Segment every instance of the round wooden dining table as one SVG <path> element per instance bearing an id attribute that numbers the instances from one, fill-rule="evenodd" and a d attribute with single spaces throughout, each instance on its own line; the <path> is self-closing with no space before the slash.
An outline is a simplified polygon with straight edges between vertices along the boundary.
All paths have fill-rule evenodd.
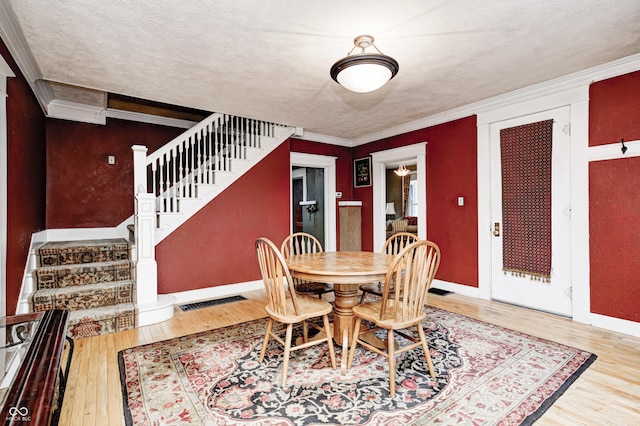
<path id="1" fill-rule="evenodd" d="M 335 299 L 333 330 L 334 341 L 343 346 L 343 360 L 346 360 L 346 351 L 351 338 L 354 322 L 353 308 L 358 302 L 359 285 L 367 283 L 384 281 L 388 269 L 395 256 L 389 254 L 361 251 L 339 251 L 337 252 L 324 252 L 294 255 L 286 259 L 287 265 L 293 277 L 305 280 L 318 282 L 333 283 Z M 346 369 L 343 364 L 342 369 Z"/>

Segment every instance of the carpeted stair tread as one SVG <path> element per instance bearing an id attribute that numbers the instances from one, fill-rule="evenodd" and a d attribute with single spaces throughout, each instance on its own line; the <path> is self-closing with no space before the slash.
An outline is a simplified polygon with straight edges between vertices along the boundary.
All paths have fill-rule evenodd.
<path id="1" fill-rule="evenodd" d="M 33 311 L 43 311 L 53 309 L 62 309 L 71 311 L 76 310 L 93 308 L 133 302 L 133 281 L 129 280 L 124 280 L 76 286 L 38 290 L 32 294 L 31 303 Z"/>
<path id="2" fill-rule="evenodd" d="M 67 331 L 68 336 L 75 339 L 96 336 L 135 328 L 136 316 L 135 307 L 133 303 L 126 303 L 117 305 L 102 307 L 73 311 L 69 311 L 69 321 Z"/>
<path id="3" fill-rule="evenodd" d="M 35 290 L 30 296 L 31 310 L 37 312 L 52 309 L 64 309 L 70 312 L 67 336 L 76 339 L 110 333 L 135 328 L 137 321 L 135 302 L 136 293 L 134 277 L 134 263 L 130 260 L 131 250 L 130 242 L 123 238 L 108 239 L 48 242 L 37 248 L 35 254 L 37 267 L 32 274 Z"/>
<path id="4" fill-rule="evenodd" d="M 123 281 L 132 279 L 132 263 L 128 260 L 120 260 L 103 262 L 39 267 L 36 271 L 36 283 L 37 289 L 45 289 L 66 287 L 73 286 L 79 286 L 87 284 L 95 284 L 100 282 Z"/>
<path id="5" fill-rule="evenodd" d="M 37 249 L 36 254 L 37 266 L 47 266 L 71 264 L 86 263 L 90 263 L 128 259 L 130 247 L 126 239 L 103 239 L 101 240 L 71 241 L 51 242 L 46 243 Z"/>

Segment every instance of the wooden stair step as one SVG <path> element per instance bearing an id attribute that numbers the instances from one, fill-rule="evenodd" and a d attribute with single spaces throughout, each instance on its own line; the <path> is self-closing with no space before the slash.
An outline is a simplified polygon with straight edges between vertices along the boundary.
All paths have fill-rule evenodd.
<path id="1" fill-rule="evenodd" d="M 137 312 L 133 303 L 127 303 L 118 305 L 73 311 L 69 311 L 69 319 L 67 335 L 75 339 L 96 336 L 135 328 Z"/>
<path id="2" fill-rule="evenodd" d="M 132 280 L 132 272 L 133 264 L 128 260 L 91 263 L 40 267 L 35 271 L 36 285 L 37 290 L 75 286 L 80 286 L 88 284 L 95 284 L 101 282 L 119 281 Z"/>
<path id="3" fill-rule="evenodd" d="M 134 301 L 134 283 L 130 280 L 105 282 L 80 286 L 63 287 L 38 290 L 32 294 L 30 302 L 32 311 L 37 312 L 53 309 L 61 309 L 71 311 L 121 304 L 126 303 L 130 303 Z"/>
<path id="4" fill-rule="evenodd" d="M 124 239 L 103 239 L 101 240 L 71 241 L 51 242 L 46 243 L 36 250 L 36 260 L 38 266 L 47 266 L 102 262 L 107 261 L 114 261 L 128 259 L 130 249 L 129 242 Z"/>

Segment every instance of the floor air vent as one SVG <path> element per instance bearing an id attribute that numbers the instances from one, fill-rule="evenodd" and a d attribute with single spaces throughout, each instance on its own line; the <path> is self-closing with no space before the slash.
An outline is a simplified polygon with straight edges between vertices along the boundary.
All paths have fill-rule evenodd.
<path id="1" fill-rule="evenodd" d="M 444 290 L 436 288 L 429 288 L 428 292 L 434 294 L 444 296 L 449 294 L 453 292 L 445 290 Z"/>
<path id="2" fill-rule="evenodd" d="M 189 311 L 207 307 L 209 307 L 237 301 L 248 300 L 243 296 L 231 296 L 227 297 L 202 301 L 181 305 L 179 305 L 182 311 Z"/>

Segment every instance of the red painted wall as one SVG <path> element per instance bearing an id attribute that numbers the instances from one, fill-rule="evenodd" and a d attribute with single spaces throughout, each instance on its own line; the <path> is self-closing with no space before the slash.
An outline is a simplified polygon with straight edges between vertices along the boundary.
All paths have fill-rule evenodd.
<path id="1" fill-rule="evenodd" d="M 45 117 L 27 82 L 2 41 L 0 39 L 0 53 L 17 77 L 8 79 L 7 90 L 7 150 L 8 164 L 7 177 L 8 199 L 7 211 L 6 300 L 0 302 L 4 303 L 8 315 L 15 314 L 32 234 L 45 228 Z"/>
<path id="2" fill-rule="evenodd" d="M 179 228 L 156 246 L 156 258 L 158 266 L 158 293 L 170 293 L 260 279 L 255 249 L 255 239 L 263 236 L 272 240 L 278 247 L 289 232 L 290 190 L 290 144 L 288 139 Z"/>
<path id="3" fill-rule="evenodd" d="M 619 143 L 622 137 L 625 141 L 640 140 L 640 71 L 631 73 L 594 83 L 590 86 L 589 127 L 589 146 L 604 145 L 614 143 Z"/>
<path id="4" fill-rule="evenodd" d="M 437 278 L 446 281 L 476 287 L 478 286 L 477 193 L 477 141 L 476 118 L 472 116 L 353 148 L 353 158 L 362 158 L 374 152 L 427 141 L 426 151 L 427 155 L 427 238 L 437 243 L 441 247 L 442 259 Z M 363 249 L 370 251 L 373 247 L 373 234 L 372 187 L 354 189 L 354 199 L 363 200 Z M 461 207 L 456 206 L 459 195 L 465 197 L 465 205 Z"/>
<path id="5" fill-rule="evenodd" d="M 133 193 L 133 154 L 130 148 L 134 145 L 147 146 L 149 154 L 183 132 L 184 129 L 113 119 L 108 119 L 106 125 L 88 124 L 56 119 L 48 119 L 46 132 L 47 158 L 47 208 L 46 225 L 48 229 L 62 228 L 107 227 L 117 226 L 133 214 L 134 210 Z M 106 164 L 108 155 L 114 155 L 117 162 L 113 165 Z"/>
<path id="6" fill-rule="evenodd" d="M 590 252 L 590 277 L 591 312 L 632 321 L 640 322 L 640 281 L 637 274 L 640 269 L 640 247 L 638 240 L 640 229 L 640 158 L 631 157 L 619 159 L 591 162 L 589 166 Z M 590 146 L 615 143 L 617 148 L 621 146 L 617 143 L 622 137 L 627 141 L 640 139 L 640 71 L 591 84 L 590 93 Z"/>

